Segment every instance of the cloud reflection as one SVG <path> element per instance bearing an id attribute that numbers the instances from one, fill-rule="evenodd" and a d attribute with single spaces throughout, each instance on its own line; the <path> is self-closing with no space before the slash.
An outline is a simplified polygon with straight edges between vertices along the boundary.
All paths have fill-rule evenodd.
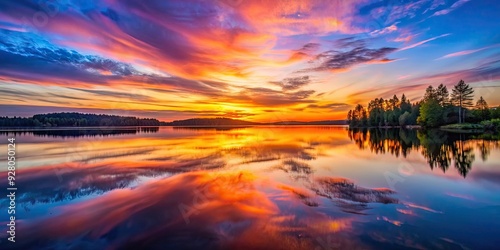
<path id="1" fill-rule="evenodd" d="M 253 221 L 265 219 L 277 212 L 277 208 L 263 193 L 256 190 L 252 182 L 255 177 L 248 173 L 222 174 L 218 175 L 204 172 L 195 172 L 183 174 L 160 180 L 149 182 L 136 188 L 115 190 L 104 195 L 87 201 L 61 207 L 57 215 L 24 225 L 18 230 L 31 237 L 25 239 L 16 247 L 29 246 L 36 243 L 41 247 L 51 248 L 59 243 L 72 242 L 72 247 L 90 247 L 95 249 L 107 245 L 112 249 L 121 248 L 147 248 L 156 247 L 175 248 L 181 246 L 188 248 L 198 248 L 204 246 L 208 248 L 225 245 L 232 238 L 249 228 Z M 190 222 L 186 223 L 179 209 L 180 204 L 186 204 L 198 210 L 190 215 Z M 197 191 L 202 192 L 205 197 L 198 199 Z M 121 234 L 118 238 L 112 235 Z M 231 188 L 230 192 L 225 188 Z"/>

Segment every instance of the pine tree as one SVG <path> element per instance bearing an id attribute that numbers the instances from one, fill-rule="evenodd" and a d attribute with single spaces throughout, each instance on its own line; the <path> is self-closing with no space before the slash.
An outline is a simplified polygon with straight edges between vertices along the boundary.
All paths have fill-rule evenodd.
<path id="1" fill-rule="evenodd" d="M 428 86 L 426 89 L 426 91 L 424 95 L 423 101 L 425 102 L 431 99 L 437 99 L 437 96 L 436 91 L 432 86 Z"/>
<path id="2" fill-rule="evenodd" d="M 447 105 L 449 101 L 449 93 L 446 86 L 442 84 L 440 84 L 436 90 L 436 98 L 440 105 L 443 106 Z"/>
<path id="3" fill-rule="evenodd" d="M 459 108 L 459 123 L 462 123 L 464 119 L 463 118 L 462 110 L 467 107 L 473 106 L 472 105 L 473 95 L 474 91 L 471 87 L 462 80 L 460 80 L 457 85 L 455 85 L 452 91 L 451 98 L 451 100 L 453 104 L 458 106 Z"/>
<path id="4" fill-rule="evenodd" d="M 401 113 L 407 112 L 405 111 L 411 112 L 411 104 L 410 102 L 406 97 L 404 93 L 401 98 L 400 109 L 401 109 Z"/>
<path id="5" fill-rule="evenodd" d="M 477 102 L 475 107 L 480 119 L 483 120 L 488 120 L 490 115 L 490 111 L 487 102 L 483 99 L 482 95 L 479 100 Z"/>
<path id="6" fill-rule="evenodd" d="M 357 104 L 354 110 L 350 110 L 348 113 L 348 121 L 350 126 L 355 127 L 364 127 L 368 125 L 368 118 L 367 113 L 363 106 L 361 104 Z"/>

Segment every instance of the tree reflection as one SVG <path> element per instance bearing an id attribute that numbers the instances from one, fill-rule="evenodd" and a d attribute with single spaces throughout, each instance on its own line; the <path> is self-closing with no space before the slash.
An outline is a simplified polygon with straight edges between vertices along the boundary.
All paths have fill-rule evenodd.
<path id="1" fill-rule="evenodd" d="M 464 178 L 466 177 L 467 173 L 471 170 L 473 161 L 475 160 L 475 154 L 474 154 L 472 146 L 468 145 L 464 145 L 464 140 L 460 140 L 456 143 L 454 144 L 457 146 L 452 148 L 452 152 L 454 159 L 455 163 L 455 167 Z"/>
<path id="2" fill-rule="evenodd" d="M 368 147 L 372 152 L 384 154 L 388 152 L 396 156 L 403 155 L 405 158 L 411 150 L 419 145 L 419 141 L 416 137 L 416 131 L 408 130 L 370 129 L 356 130 L 358 129 L 349 130 L 349 138 L 354 141 L 357 146 L 361 149 Z"/>
<path id="3" fill-rule="evenodd" d="M 431 169 L 438 168 L 446 172 L 452 164 L 463 177 L 465 178 L 472 168 L 472 165 L 475 160 L 475 154 L 474 149 L 477 148 L 481 154 L 481 160 L 486 161 L 491 150 L 491 146 L 495 143 L 470 134 L 463 134 L 451 133 L 439 130 L 416 130 L 394 129 L 367 129 L 363 130 L 351 129 L 348 132 L 350 139 L 361 149 L 369 148 L 373 152 L 382 154 L 389 153 L 398 157 L 401 155 L 406 158 L 409 153 L 413 150 L 420 152 L 426 159 Z"/>
<path id="4" fill-rule="evenodd" d="M 417 133 L 417 137 L 421 144 L 421 151 L 422 155 L 426 158 L 429 165 L 433 170 L 436 167 L 440 168 L 444 172 L 446 172 L 451 164 L 451 157 L 450 153 L 453 147 L 453 143 L 447 145 L 448 140 L 448 136 L 445 132 L 438 130 L 430 130 L 426 131 L 420 131 Z"/>
<path id="5" fill-rule="evenodd" d="M 485 143 L 484 139 L 483 141 L 477 143 L 476 146 L 479 150 L 481 154 L 481 159 L 484 161 L 486 161 L 491 150 L 489 146 L 489 144 Z"/>

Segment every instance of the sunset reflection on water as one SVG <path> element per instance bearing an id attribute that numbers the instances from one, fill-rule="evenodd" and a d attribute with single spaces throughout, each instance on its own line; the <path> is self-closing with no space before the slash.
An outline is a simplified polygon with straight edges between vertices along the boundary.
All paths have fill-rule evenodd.
<path id="1" fill-rule="evenodd" d="M 18 198 L 19 242 L 14 246 L 19 249 L 64 249 L 68 248 L 91 249 L 246 249 L 361 249 L 405 247 L 443 249 L 467 247 L 488 248 L 499 245 L 500 212 L 500 152 L 498 141 L 481 139 L 470 135 L 459 136 L 443 133 L 428 135 L 418 131 L 350 131 L 343 127 L 327 126 L 311 127 L 259 127 L 215 129 L 161 127 L 159 131 L 85 136 L 79 133 L 65 135 L 34 133 L 17 134 L 18 156 L 17 184 L 22 193 Z M 0 172 L 0 185 L 6 187 L 6 172 Z M 2 198 L 0 210 L 6 208 L 7 200 Z M 3 226 L 8 219 L 5 214 L 0 214 Z"/>

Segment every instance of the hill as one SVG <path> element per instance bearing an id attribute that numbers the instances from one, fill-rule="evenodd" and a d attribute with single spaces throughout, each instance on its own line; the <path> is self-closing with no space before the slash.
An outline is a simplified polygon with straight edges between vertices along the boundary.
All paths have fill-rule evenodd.
<path id="1" fill-rule="evenodd" d="M 308 122 L 292 121 L 286 121 L 271 123 L 273 125 L 347 125 L 347 121 L 345 120 L 326 120 L 322 121 L 312 121 Z"/>
<path id="2" fill-rule="evenodd" d="M 226 118 L 191 118 L 193 119 L 179 120 L 165 123 L 165 125 L 170 126 L 242 126 L 263 125 L 260 123 L 252 122 L 234 119 Z"/>
<path id="3" fill-rule="evenodd" d="M 278 122 L 266 123 L 251 122 L 242 120 L 227 118 L 193 118 L 195 119 L 179 120 L 167 123 L 165 124 L 168 126 L 243 126 L 266 125 L 347 125 L 347 120 L 335 120 L 313 121 L 309 122 L 293 121 L 282 121 Z"/>

